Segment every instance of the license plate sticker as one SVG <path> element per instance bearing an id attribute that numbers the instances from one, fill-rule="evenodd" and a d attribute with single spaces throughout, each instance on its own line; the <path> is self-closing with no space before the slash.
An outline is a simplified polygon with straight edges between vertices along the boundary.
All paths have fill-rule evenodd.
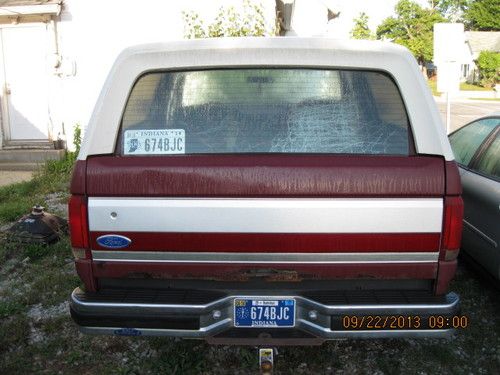
<path id="1" fill-rule="evenodd" d="M 296 304 L 294 299 L 258 299 L 236 298 L 234 301 L 234 327 L 241 327 L 278 328 L 295 327 L 295 308 Z"/>
<path id="2" fill-rule="evenodd" d="M 176 154 L 185 154 L 185 129 L 145 129 L 143 130 L 126 130 L 124 133 L 124 143 L 123 147 L 125 155 L 153 155 Z"/>

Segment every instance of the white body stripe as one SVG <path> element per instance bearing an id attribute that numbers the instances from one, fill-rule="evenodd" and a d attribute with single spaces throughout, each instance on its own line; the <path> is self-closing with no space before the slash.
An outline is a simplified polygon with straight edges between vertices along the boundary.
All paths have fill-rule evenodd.
<path id="1" fill-rule="evenodd" d="M 436 262 L 439 256 L 439 252 L 429 253 L 411 253 L 407 252 L 375 253 L 219 253 L 197 252 L 158 252 L 142 251 L 92 250 L 93 261 L 145 262 L 166 263 L 234 263 L 240 262 L 244 263 L 293 264 L 297 263 L 322 264 L 377 263 L 423 263 Z"/>
<path id="2" fill-rule="evenodd" d="M 440 233 L 442 228 L 443 200 L 439 198 L 403 199 L 388 198 L 384 199 L 361 199 L 357 198 L 339 199 L 162 199 L 140 198 L 89 198 L 89 226 L 91 231 L 152 232 L 244 233 Z"/>

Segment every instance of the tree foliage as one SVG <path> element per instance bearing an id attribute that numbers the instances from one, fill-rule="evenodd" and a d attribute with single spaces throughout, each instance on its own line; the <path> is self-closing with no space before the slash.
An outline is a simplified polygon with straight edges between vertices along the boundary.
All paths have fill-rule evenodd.
<path id="1" fill-rule="evenodd" d="M 354 19 L 354 26 L 352 30 L 351 31 L 351 37 L 354 39 L 374 39 L 375 37 L 371 31 L 368 26 L 368 16 L 363 12 L 359 13 L 359 17 Z"/>
<path id="2" fill-rule="evenodd" d="M 482 51 L 479 56 L 477 60 L 477 64 L 480 72 L 481 78 L 481 84 L 486 87 L 490 87 L 495 85 L 496 83 L 500 81 L 500 53 L 498 53 L 487 51 Z"/>
<path id="3" fill-rule="evenodd" d="M 187 12 L 183 12 L 184 28 L 185 38 L 189 39 L 200 38 L 226 37 L 249 36 L 272 36 L 277 34 L 276 25 L 271 25 L 266 22 L 262 5 L 257 4 L 253 4 L 248 0 L 242 2 L 241 12 L 233 6 L 221 7 L 215 19 L 210 24 L 206 25 L 197 12 L 191 11 Z"/>
<path id="4" fill-rule="evenodd" d="M 446 21 L 441 14 L 433 9 L 426 9 L 411 0 L 400 0 L 395 7 L 395 17 L 388 17 L 378 26 L 376 34 L 378 38 L 387 39 L 404 46 L 410 50 L 421 65 L 428 61 L 432 60 L 433 54 L 433 24 Z"/>
<path id="5" fill-rule="evenodd" d="M 473 30 L 488 31 L 500 31 L 500 0 L 476 0 L 471 2 L 469 8 L 465 11 L 464 16 L 468 27 Z"/>
<path id="6" fill-rule="evenodd" d="M 462 22 L 464 13 L 468 8 L 469 4 L 472 0 L 429 0 L 429 4 L 431 8 L 439 12 L 446 19 L 451 22 Z"/>

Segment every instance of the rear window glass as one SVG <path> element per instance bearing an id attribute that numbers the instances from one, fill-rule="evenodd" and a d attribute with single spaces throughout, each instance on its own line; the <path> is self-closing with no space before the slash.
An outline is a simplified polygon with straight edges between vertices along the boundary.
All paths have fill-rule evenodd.
<path id="1" fill-rule="evenodd" d="M 323 153 L 346 154 L 390 154 L 407 155 L 409 151 L 407 115 L 398 89 L 390 77 L 382 73 L 365 71 L 295 69 L 229 69 L 177 72 L 157 72 L 144 75 L 136 83 L 129 97 L 123 117 L 120 150 L 124 155 L 224 153 Z"/>

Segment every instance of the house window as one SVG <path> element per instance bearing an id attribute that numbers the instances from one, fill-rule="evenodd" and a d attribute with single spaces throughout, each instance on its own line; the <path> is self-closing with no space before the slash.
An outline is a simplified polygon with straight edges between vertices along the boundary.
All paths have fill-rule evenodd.
<path id="1" fill-rule="evenodd" d="M 461 67 L 462 72 L 462 76 L 463 78 L 467 78 L 469 74 L 469 64 L 462 64 Z"/>

